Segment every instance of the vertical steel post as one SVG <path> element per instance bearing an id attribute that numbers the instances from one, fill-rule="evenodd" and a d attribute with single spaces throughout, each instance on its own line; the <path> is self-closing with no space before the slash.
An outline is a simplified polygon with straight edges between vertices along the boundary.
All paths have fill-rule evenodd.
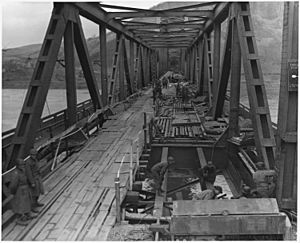
<path id="1" fill-rule="evenodd" d="M 135 59 L 134 52 L 134 43 L 131 39 L 129 42 L 129 66 L 131 81 L 134 82 L 134 57 Z M 133 85 L 133 93 L 137 92 L 136 91 L 136 86 L 135 88 L 133 84 L 132 87 Z"/>
<path id="2" fill-rule="evenodd" d="M 277 200 L 280 207 L 287 209 L 297 210 L 297 152 L 298 106 L 298 48 L 299 28 L 298 24 L 299 18 L 299 2 L 284 2 L 283 32 L 282 37 L 282 53 L 281 70 L 278 117 L 277 139 L 276 158 L 276 166 L 279 172 L 279 175 L 277 185 Z"/>
<path id="3" fill-rule="evenodd" d="M 130 190 L 132 190 L 133 180 L 133 140 L 131 140 L 131 144 L 129 145 L 131 145 L 130 156 L 130 182 L 129 180 L 130 185 L 128 186 L 130 186 Z"/>
<path id="4" fill-rule="evenodd" d="M 200 39 L 198 49 L 199 62 L 198 66 L 199 64 L 198 77 L 198 90 L 201 96 L 202 94 L 203 96 L 203 42 L 204 44 L 203 39 Z"/>
<path id="5" fill-rule="evenodd" d="M 212 86 L 213 92 L 213 103 L 215 103 L 216 99 L 217 92 L 220 73 L 220 53 L 221 35 L 221 23 L 219 22 L 215 22 L 214 25 L 214 41 L 213 60 L 213 88 Z"/>
<path id="6" fill-rule="evenodd" d="M 105 106 L 107 105 L 108 97 L 108 86 L 107 67 L 107 55 L 106 36 L 106 30 L 105 25 L 99 25 L 99 29 L 100 47 L 100 55 L 101 75 L 101 89 L 102 95 L 101 93 L 103 105 Z"/>
<path id="7" fill-rule="evenodd" d="M 75 70 L 74 47 L 74 35 L 73 22 L 69 21 L 68 21 L 64 35 L 64 46 L 65 68 L 66 85 L 67 107 L 67 127 L 68 127 L 76 123 L 77 119 L 77 108 L 76 103 L 77 105 L 76 86 Z"/>
<path id="8" fill-rule="evenodd" d="M 240 135 L 239 131 L 239 127 L 238 123 L 239 119 L 239 111 L 240 89 L 241 66 L 241 53 L 239 40 L 237 27 L 236 18 L 237 14 L 235 12 L 237 11 L 235 7 L 235 4 L 232 4 L 232 12 L 234 13 L 234 17 L 236 17 L 231 21 L 232 27 L 232 39 L 231 62 L 231 76 L 230 99 L 230 105 L 229 128 L 229 132 L 228 136 L 231 137 Z"/>
<path id="9" fill-rule="evenodd" d="M 121 101 L 125 99 L 126 95 L 126 93 L 124 81 L 124 53 L 126 50 L 124 48 L 125 44 L 124 46 L 123 43 L 125 40 L 124 36 L 122 34 L 122 37 L 120 39 L 120 44 L 119 42 L 120 48 L 119 63 L 116 65 L 119 65 L 119 70 L 118 68 L 119 74 L 119 101 Z"/>
<path id="10" fill-rule="evenodd" d="M 121 211 L 120 194 L 120 180 L 117 176 L 117 178 L 115 178 L 115 193 L 116 209 L 116 222 L 119 223 L 121 222 Z"/>
<path id="11" fill-rule="evenodd" d="M 147 115 L 145 111 L 144 114 L 144 123 L 143 127 L 144 133 L 144 146 L 147 150 L 147 145 L 148 147 L 147 142 Z"/>

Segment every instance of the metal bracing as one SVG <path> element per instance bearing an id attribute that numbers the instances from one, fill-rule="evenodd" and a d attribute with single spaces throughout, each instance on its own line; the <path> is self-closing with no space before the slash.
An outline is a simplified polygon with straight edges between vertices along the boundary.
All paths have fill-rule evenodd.
<path id="1" fill-rule="evenodd" d="M 79 11 L 80 15 L 98 24 L 105 24 L 107 28 L 111 30 L 116 33 L 120 33 L 124 34 L 124 36 L 130 40 L 133 40 L 138 43 L 142 45 L 147 46 L 146 45 L 141 39 L 137 37 L 131 32 L 127 30 L 125 26 L 124 26 L 118 21 L 111 19 L 107 16 L 108 13 L 102 9 L 98 3 L 77 2 L 73 5 L 80 10 Z"/>
<path id="2" fill-rule="evenodd" d="M 120 101 L 124 100 L 126 94 L 124 79 L 124 60 L 125 62 L 124 55 L 124 47 L 123 43 L 125 42 L 124 36 L 121 34 L 119 46 L 120 46 L 119 52 L 119 56 L 118 63 L 116 64 L 118 67 L 117 71 L 118 73 L 117 77 L 119 77 L 119 79 L 117 83 L 114 84 L 117 86 L 118 93 L 117 91 L 118 95 L 118 101 Z M 116 85 L 117 84 L 119 85 Z"/>
<path id="3" fill-rule="evenodd" d="M 196 84 L 198 88 L 199 82 L 199 68 L 200 70 L 199 65 L 200 60 L 199 51 L 199 42 L 195 47 L 195 71 L 194 69 L 195 73 L 195 79 L 194 81 Z"/>
<path id="4" fill-rule="evenodd" d="M 189 10 L 181 11 L 160 10 L 156 11 L 151 11 L 144 12 L 146 11 L 132 12 L 111 12 L 107 15 L 111 18 L 116 18 L 114 17 L 123 18 L 131 18 L 142 18 L 151 17 L 149 18 L 158 17 L 197 17 L 201 16 L 201 18 L 212 18 L 213 16 L 213 11 L 211 10 Z"/>
<path id="5" fill-rule="evenodd" d="M 213 34 L 214 32 L 214 39 L 213 44 L 214 42 L 213 51 L 213 88 L 212 86 L 213 94 L 213 103 L 215 103 L 217 92 L 220 73 L 220 58 L 221 34 L 221 23 L 219 22 L 215 22 L 214 25 Z"/>
<path id="6" fill-rule="evenodd" d="M 237 4 L 238 9 L 237 26 L 238 33 L 241 50 L 243 64 L 249 101 L 254 131 L 256 148 L 259 156 L 264 162 L 267 169 L 273 169 L 275 165 L 275 140 L 271 121 L 269 108 L 263 78 L 263 74 L 261 68 L 252 22 L 249 3 L 243 3 Z"/>
<path id="7" fill-rule="evenodd" d="M 76 123 L 77 119 L 77 104 L 76 85 L 75 70 L 74 47 L 74 29 L 73 22 L 69 21 L 68 21 L 64 35 L 64 46 L 65 68 L 66 87 L 67 107 L 67 125 L 68 127 Z"/>
<path id="8" fill-rule="evenodd" d="M 218 88 L 216 93 L 215 100 L 213 108 L 213 117 L 215 120 L 221 116 L 222 115 L 225 98 L 227 86 L 231 68 L 231 55 L 232 35 L 232 20 L 228 20 L 227 32 L 226 41 L 223 56 L 222 66 L 221 69 L 220 76 L 218 84 Z"/>
<path id="9" fill-rule="evenodd" d="M 213 18 L 210 19 L 205 22 L 203 29 L 199 31 L 198 36 L 194 41 L 193 44 L 197 42 L 202 38 L 203 38 L 204 33 L 210 33 L 213 28 L 215 22 L 221 23 L 222 22 L 228 17 L 228 13 L 231 2 L 223 2 L 217 4 L 214 9 L 214 13 Z"/>
<path id="10" fill-rule="evenodd" d="M 211 37 L 206 34 L 204 34 L 205 48 L 205 50 L 204 50 L 206 54 L 205 59 L 205 65 L 207 65 L 207 70 L 205 70 L 205 82 L 207 82 L 207 91 L 209 100 L 209 107 L 212 107 L 212 93 L 213 75 L 212 56 L 211 43 L 210 38 Z M 206 86 L 206 85 L 204 86 L 205 88 Z"/>
<path id="11" fill-rule="evenodd" d="M 151 79 L 151 83 L 154 84 L 157 78 L 157 53 L 154 51 L 150 51 L 150 67 Z"/>
<path id="12" fill-rule="evenodd" d="M 210 78 L 210 51 L 208 38 L 207 33 L 204 33 L 203 44 L 203 51 L 204 55 L 203 60 L 203 83 L 202 81 L 203 87 L 203 95 L 208 97 L 209 99 L 209 107 L 211 104 L 211 99 Z"/>
<path id="13" fill-rule="evenodd" d="M 203 93 L 203 84 L 202 86 L 203 80 L 203 40 L 202 38 L 199 42 L 197 50 L 199 59 L 198 66 L 198 91 L 201 96 Z"/>
<path id="14" fill-rule="evenodd" d="M 101 74 L 101 85 L 102 97 L 103 105 L 105 106 L 107 105 L 108 97 L 108 80 L 107 71 L 108 73 L 107 66 L 107 56 L 106 33 L 106 29 L 105 25 L 99 25 L 99 29 L 100 49 L 100 54 Z"/>
<path id="15" fill-rule="evenodd" d="M 135 90 L 139 89 L 139 84 L 138 84 L 140 76 L 139 78 L 139 72 L 140 74 L 139 69 L 140 71 L 139 64 L 140 49 L 140 45 L 136 45 L 135 57 L 134 66 L 134 88 Z"/>
<path id="16" fill-rule="evenodd" d="M 145 72 L 144 59 L 143 46 L 140 46 L 139 57 L 139 61 L 140 73 L 138 83 L 140 84 L 139 88 L 145 87 Z"/>
<path id="17" fill-rule="evenodd" d="M 73 104 L 76 102 L 75 85 L 73 78 L 74 74 L 73 45 L 73 34 L 74 36 L 74 41 L 78 55 L 95 108 L 100 108 L 102 104 L 95 80 L 87 50 L 77 10 L 70 5 L 66 4 L 55 3 L 43 43 L 33 74 L 18 121 L 15 133 L 12 140 L 11 151 L 8 160 L 8 164 L 3 165 L 3 170 L 13 167 L 17 158 L 24 158 L 30 149 L 34 145 L 36 132 L 40 124 L 40 120 L 46 99 L 50 84 L 51 79 L 63 36 L 65 36 L 65 53 L 68 55 L 66 59 L 66 79 L 71 82 L 67 84 L 67 100 L 69 107 L 69 118 L 74 119 L 76 109 Z M 70 120 L 69 124 L 75 122 Z"/>
<path id="18" fill-rule="evenodd" d="M 190 72 L 190 78 L 189 76 L 190 81 L 192 81 L 193 83 L 194 79 L 194 73 L 195 67 L 194 69 L 195 63 L 195 58 L 194 51 L 194 47 L 192 47 L 190 51 L 190 70 L 189 74 Z"/>
<path id="19" fill-rule="evenodd" d="M 134 47 L 135 43 L 131 40 L 129 42 L 129 67 L 130 71 L 129 71 L 131 78 L 132 84 L 132 88 L 133 92 L 135 92 L 134 79 L 135 78 L 134 75 L 134 67 L 135 69 L 134 64 L 135 59 L 134 50 L 135 50 Z"/>
<path id="20" fill-rule="evenodd" d="M 299 2 L 285 2 L 284 5 L 283 28 L 282 43 L 282 54 L 281 69 L 279 107 L 278 114 L 277 137 L 276 163 L 279 173 L 279 181 L 277 189 L 277 200 L 280 207 L 287 209 L 297 210 L 297 140 L 298 92 L 298 38 L 299 28 L 298 24 L 299 18 Z"/>
<path id="21" fill-rule="evenodd" d="M 62 6 L 58 4 L 55 4 L 45 37 L 33 74 L 18 121 L 14 137 L 13 136 L 10 155 L 8 159 L 8 164 L 2 166 L 4 171 L 15 166 L 15 159 L 24 157 L 31 147 L 33 146 L 35 138 L 35 133 L 39 125 L 43 109 L 43 104 L 45 103 L 52 75 L 56 62 L 56 58 L 58 54 L 62 38 L 67 24 L 68 14 Z"/>
<path id="22" fill-rule="evenodd" d="M 120 63 L 119 59 L 121 54 L 121 49 L 122 47 L 121 42 L 123 38 L 123 35 L 117 34 L 116 38 L 116 42 L 114 54 L 113 59 L 111 76 L 110 77 L 109 87 L 108 100 L 108 105 L 112 105 L 114 101 L 115 97 L 114 98 L 116 91 L 115 93 L 116 85 L 117 75 L 119 67 L 118 63 L 119 64 Z"/>
<path id="23" fill-rule="evenodd" d="M 76 22 L 74 25 L 74 40 L 79 59 L 83 72 L 87 85 L 91 98 L 95 107 L 95 109 L 99 109 L 103 107 L 102 101 L 100 95 L 99 90 L 95 76 L 92 63 L 89 55 L 85 37 L 83 31 L 81 23 L 81 21 L 78 14 L 76 14 Z"/>
<path id="24" fill-rule="evenodd" d="M 133 90 L 132 79 L 130 73 L 130 66 L 128 60 L 126 48 L 126 40 L 124 39 L 122 43 L 122 53 L 124 61 L 124 69 L 126 81 L 127 87 L 127 93 L 126 93 L 124 98 L 128 95 L 129 95 L 133 94 Z"/>
<path id="25" fill-rule="evenodd" d="M 232 21 L 232 42 L 231 47 L 232 45 L 231 52 L 231 71 L 230 94 L 230 101 L 229 122 L 229 126 L 228 137 L 230 138 L 235 136 L 238 137 L 240 136 L 239 123 L 239 115 L 240 93 L 241 70 L 241 54 L 240 45 L 238 37 L 237 26 L 237 21 L 235 17 Z M 234 16 L 236 16 L 236 7 L 232 11 Z"/>

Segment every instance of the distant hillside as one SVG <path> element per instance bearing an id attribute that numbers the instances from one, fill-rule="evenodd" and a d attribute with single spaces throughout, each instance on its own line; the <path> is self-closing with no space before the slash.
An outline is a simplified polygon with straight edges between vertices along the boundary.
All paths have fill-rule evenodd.
<path id="1" fill-rule="evenodd" d="M 282 18 L 283 14 L 283 2 L 256 2 L 251 4 L 251 9 L 259 53 L 262 61 L 262 68 L 264 73 L 278 73 L 280 69 L 281 53 Z M 30 81 L 34 66 L 42 44 L 34 44 L 17 48 L 7 49 L 2 51 L 2 82 L 3 88 L 27 88 Z M 99 77 L 100 68 L 97 63 L 99 59 L 99 37 L 86 39 L 91 58 L 94 64 L 97 80 Z M 64 69 L 61 65 L 57 63 L 52 79 L 51 88 L 65 88 L 64 77 Z M 108 65 L 111 66 L 115 42 L 114 43 L 115 34 L 109 33 L 107 36 L 107 53 Z M 164 9 L 194 4 L 197 2 L 164 2 L 153 7 L 152 9 Z M 85 88 L 86 86 L 77 56 L 76 59 L 76 80 L 78 88 Z M 58 59 L 63 58 L 63 44 L 60 50 Z M 157 18 L 152 20 L 154 22 L 158 22 Z M 225 31 L 223 31 L 222 36 L 225 36 Z"/>

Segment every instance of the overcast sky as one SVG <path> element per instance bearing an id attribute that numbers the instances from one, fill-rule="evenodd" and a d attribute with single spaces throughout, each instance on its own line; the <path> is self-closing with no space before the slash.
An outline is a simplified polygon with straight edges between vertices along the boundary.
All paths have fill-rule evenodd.
<path id="1" fill-rule="evenodd" d="M 2 1 L 2 48 L 9 48 L 39 43 L 42 43 L 51 14 L 53 3 L 48 1 L 36 1 L 38 2 L 28 1 Z M 106 4 L 117 5 L 147 9 L 161 2 L 166 2 L 163 0 L 103 0 L 102 3 Z M 93 36 L 98 36 L 98 26 L 89 21 L 83 21 L 83 25 L 86 38 Z M 183 0 L 171 0 L 174 1 L 185 1 Z M 196 0 L 188 0 L 191 1 L 198 1 Z"/>

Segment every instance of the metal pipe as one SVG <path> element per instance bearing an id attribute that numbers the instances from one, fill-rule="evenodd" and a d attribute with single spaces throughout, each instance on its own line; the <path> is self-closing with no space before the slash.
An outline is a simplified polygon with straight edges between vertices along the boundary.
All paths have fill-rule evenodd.
<path id="1" fill-rule="evenodd" d="M 144 113 L 144 124 L 143 128 L 144 132 L 144 146 L 147 150 L 147 116 L 145 111 Z"/>
<path id="2" fill-rule="evenodd" d="M 130 180 L 129 182 L 130 190 L 132 190 L 133 182 L 133 142 L 131 139 L 131 144 L 130 159 Z"/>
<path id="3" fill-rule="evenodd" d="M 121 222 L 121 216 L 120 199 L 120 180 L 117 176 L 117 178 L 115 178 L 115 191 L 116 207 L 116 222 L 119 223 Z"/>

